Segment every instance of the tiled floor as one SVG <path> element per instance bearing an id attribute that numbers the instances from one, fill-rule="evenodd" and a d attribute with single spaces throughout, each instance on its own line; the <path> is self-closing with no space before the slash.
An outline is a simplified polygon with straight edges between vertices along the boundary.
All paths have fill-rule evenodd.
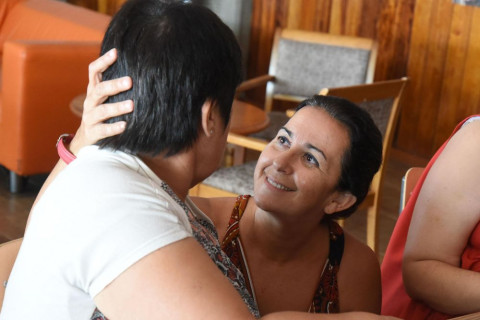
<path id="1" fill-rule="evenodd" d="M 29 211 L 36 196 L 46 176 L 36 176 L 29 179 L 24 192 L 17 194 L 11 194 L 8 190 L 8 172 L 0 166 L 0 243 L 23 236 L 24 230 Z M 407 169 L 412 166 L 419 165 L 393 153 L 387 165 L 387 175 L 384 184 L 384 189 L 382 198 L 380 224 L 380 236 L 379 258 L 382 259 L 389 239 L 395 223 L 398 212 L 401 179 Z M 345 227 L 346 229 L 360 239 L 365 240 L 365 212 L 359 211 L 346 220 Z"/>

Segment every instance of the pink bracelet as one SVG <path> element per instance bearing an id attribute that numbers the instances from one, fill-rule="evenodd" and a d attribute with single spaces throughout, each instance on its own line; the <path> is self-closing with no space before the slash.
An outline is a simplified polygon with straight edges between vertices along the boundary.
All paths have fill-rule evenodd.
<path id="1" fill-rule="evenodd" d="M 65 146 L 65 144 L 69 144 L 72 140 L 75 135 L 73 134 L 63 134 L 58 138 L 56 148 L 57 146 L 57 151 L 59 156 L 67 165 L 71 162 L 76 159 L 76 156 L 68 150 Z"/>

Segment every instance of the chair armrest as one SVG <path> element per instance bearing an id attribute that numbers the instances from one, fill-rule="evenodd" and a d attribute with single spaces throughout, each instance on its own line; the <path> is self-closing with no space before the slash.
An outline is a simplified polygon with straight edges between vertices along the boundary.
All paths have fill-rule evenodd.
<path id="1" fill-rule="evenodd" d="M 269 75 L 263 75 L 244 81 L 238 86 L 236 91 L 237 93 L 246 91 L 257 87 L 265 84 L 270 81 L 274 81 L 276 77 Z"/>
<path id="2" fill-rule="evenodd" d="M 264 140 L 246 136 L 241 135 L 233 133 L 229 133 L 227 138 L 227 142 L 236 145 L 246 148 L 254 150 L 261 151 L 265 148 L 268 143 L 268 142 Z"/>
<path id="3" fill-rule="evenodd" d="M 80 120 L 70 110 L 68 106 L 73 97 L 86 91 L 88 80 L 88 64 L 99 56 L 100 42 L 31 41 L 23 40 L 5 42 L 2 65 L 2 99 L 1 103 L 2 113 L 0 136 L 4 135 L 1 143 L 8 142 L 8 146 L 0 146 L 0 153 L 8 151 L 8 156 L 2 156 L 2 164 L 10 163 L 10 169 L 16 168 L 18 159 L 35 159 L 38 163 L 32 167 L 28 166 L 29 161 L 23 162 L 22 167 L 17 169 L 18 174 L 26 175 L 47 172 L 52 168 L 58 157 L 53 146 L 59 134 L 67 132 L 75 132 Z"/>

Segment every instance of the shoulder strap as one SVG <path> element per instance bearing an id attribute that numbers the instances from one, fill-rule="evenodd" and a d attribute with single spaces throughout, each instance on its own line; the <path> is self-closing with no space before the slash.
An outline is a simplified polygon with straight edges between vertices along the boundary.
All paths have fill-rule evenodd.
<path id="1" fill-rule="evenodd" d="M 229 220 L 228 226 L 222 241 L 221 243 L 222 249 L 234 239 L 238 237 L 239 231 L 239 223 L 242 216 L 248 203 L 250 195 L 241 195 L 237 197 L 231 216 Z"/>

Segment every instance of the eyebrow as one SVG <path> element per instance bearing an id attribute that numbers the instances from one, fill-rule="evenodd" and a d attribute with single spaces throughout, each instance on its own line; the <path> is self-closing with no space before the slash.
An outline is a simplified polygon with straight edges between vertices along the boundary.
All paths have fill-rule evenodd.
<path id="1" fill-rule="evenodd" d="M 326 161 L 327 159 L 327 158 L 324 152 L 313 145 L 309 143 L 306 144 L 307 148 L 312 149 L 316 151 L 321 154 L 324 158 Z M 280 128 L 287 132 L 288 135 L 291 139 L 294 135 L 294 133 L 285 127 L 282 127 Z"/>

